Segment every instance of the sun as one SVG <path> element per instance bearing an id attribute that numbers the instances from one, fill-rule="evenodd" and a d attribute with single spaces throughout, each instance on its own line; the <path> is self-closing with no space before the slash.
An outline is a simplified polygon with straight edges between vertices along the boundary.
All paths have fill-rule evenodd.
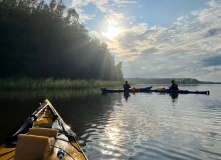
<path id="1" fill-rule="evenodd" d="M 102 33 L 104 37 L 105 36 L 107 38 L 112 40 L 116 37 L 121 33 L 121 29 L 119 27 L 111 25 L 109 25 L 107 31 L 107 32 Z"/>

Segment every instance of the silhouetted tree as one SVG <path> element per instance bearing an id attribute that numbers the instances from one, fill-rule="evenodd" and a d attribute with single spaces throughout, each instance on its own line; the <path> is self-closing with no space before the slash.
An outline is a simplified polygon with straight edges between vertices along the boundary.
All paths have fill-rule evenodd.
<path id="1" fill-rule="evenodd" d="M 44 0 L 0 0 L 0 77 L 20 77 L 25 76 L 35 78 L 46 78 L 48 77 L 63 78 L 101 79 L 106 80 L 123 80 L 123 75 L 121 70 L 122 66 L 122 63 L 115 65 L 114 60 L 114 56 L 109 52 L 107 44 L 96 39 L 90 37 L 87 30 L 84 25 L 79 22 L 79 15 L 73 7 L 64 12 L 66 8 L 62 2 L 63 1 L 51 0 L 48 5 Z"/>

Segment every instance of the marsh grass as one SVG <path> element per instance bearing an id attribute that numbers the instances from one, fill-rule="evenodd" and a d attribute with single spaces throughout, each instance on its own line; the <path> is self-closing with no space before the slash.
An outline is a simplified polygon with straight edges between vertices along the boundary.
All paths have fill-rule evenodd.
<path id="1" fill-rule="evenodd" d="M 90 79 L 92 80 L 81 80 L 61 79 L 56 79 L 52 78 L 44 79 L 40 79 L 20 78 L 21 79 L 5 78 L 7 79 L 0 78 L 0 89 L 3 90 L 26 90 L 45 89 L 68 89 L 79 88 L 77 89 L 86 88 L 100 88 L 111 87 L 122 86 L 123 82 L 117 81 L 110 81 L 96 80 Z"/>

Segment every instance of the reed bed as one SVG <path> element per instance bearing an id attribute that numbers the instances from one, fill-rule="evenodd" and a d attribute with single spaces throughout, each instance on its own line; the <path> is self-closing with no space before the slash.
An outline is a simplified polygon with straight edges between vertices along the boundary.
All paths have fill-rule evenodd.
<path id="1" fill-rule="evenodd" d="M 7 78 L 6 79 L 0 78 L 0 90 L 26 90 L 45 89 L 70 89 L 79 88 L 77 89 L 86 88 L 100 88 L 111 87 L 122 86 L 124 82 L 118 81 L 108 81 L 89 79 L 91 80 L 84 80 L 78 79 L 80 80 L 62 79 L 56 79 L 52 78 L 42 79 L 37 79 L 23 78 L 19 79 Z"/>

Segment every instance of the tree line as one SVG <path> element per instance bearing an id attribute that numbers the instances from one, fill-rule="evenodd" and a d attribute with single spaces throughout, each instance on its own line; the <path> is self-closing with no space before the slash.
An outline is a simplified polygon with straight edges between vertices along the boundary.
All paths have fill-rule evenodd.
<path id="1" fill-rule="evenodd" d="M 65 9 L 67 8 L 61 1 L 53 0 L 48 4 L 43 0 L 0 0 L 0 77 L 19 77 L 42 78 L 52 77 L 57 78 L 86 79 L 117 80 L 123 80 L 122 67 L 122 63 L 115 64 L 114 57 L 110 52 L 106 43 L 102 42 L 98 39 L 90 37 L 85 26 L 79 22 L 79 15 L 74 8 Z"/>
<path id="2" fill-rule="evenodd" d="M 203 82 L 196 80 L 198 79 L 190 78 L 126 78 L 126 80 L 128 80 L 130 82 L 138 84 L 171 84 L 171 81 L 174 80 L 175 80 L 176 83 L 181 84 L 198 84 Z"/>

